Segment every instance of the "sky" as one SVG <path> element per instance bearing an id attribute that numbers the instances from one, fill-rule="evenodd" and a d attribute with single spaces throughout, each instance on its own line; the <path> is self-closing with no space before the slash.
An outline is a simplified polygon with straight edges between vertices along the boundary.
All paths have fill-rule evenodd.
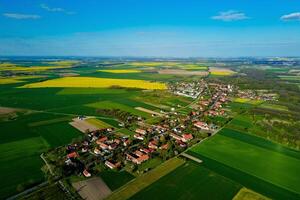
<path id="1" fill-rule="evenodd" d="M 157 57 L 229 57 L 252 56 L 300 56 L 300 0 L 177 0 L 0 0 L 0 56 L 112 56 Z"/>

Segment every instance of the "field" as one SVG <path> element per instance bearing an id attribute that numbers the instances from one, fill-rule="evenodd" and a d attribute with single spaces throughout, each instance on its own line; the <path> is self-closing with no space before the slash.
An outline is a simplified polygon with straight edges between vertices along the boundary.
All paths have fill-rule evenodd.
<path id="1" fill-rule="evenodd" d="M 139 70 L 135 70 L 127 69 L 128 70 L 124 69 L 115 69 L 113 70 L 98 70 L 96 71 L 103 72 L 111 73 L 115 73 L 119 74 L 118 73 L 122 74 L 133 73 L 139 73 L 143 71 Z"/>
<path id="2" fill-rule="evenodd" d="M 14 121 L 0 122 L 1 133 L 0 136 L 0 167 L 2 172 L 0 188 L 1 196 L 6 197 L 21 191 L 38 183 L 44 180 L 44 176 L 41 170 L 43 163 L 39 155 L 52 147 L 56 147 L 69 142 L 80 135 L 78 131 L 70 126 L 61 116 L 53 114 L 33 113 L 32 114 L 20 115 Z"/>
<path id="3" fill-rule="evenodd" d="M 221 165 L 227 166 L 240 172 L 243 179 L 247 177 L 254 180 L 258 178 L 256 186 L 249 184 L 252 180 L 242 180 L 240 181 L 243 185 L 248 183 L 250 188 L 263 194 L 266 193 L 272 197 L 279 195 L 284 196 L 289 196 L 293 198 L 299 197 L 300 191 L 300 184 L 298 180 L 297 175 L 300 169 L 300 153 L 270 142 L 260 138 L 228 129 L 223 129 L 214 137 L 192 148 L 190 152 L 192 155 L 197 156 L 205 162 L 212 159 L 211 163 L 217 162 Z M 269 189 L 265 189 L 270 186 L 273 190 Z"/>
<path id="4" fill-rule="evenodd" d="M 115 86 L 123 87 L 128 88 L 152 89 L 166 89 L 166 85 L 162 83 L 145 81 L 143 80 L 119 79 L 98 78 L 86 77 L 63 77 L 65 78 L 60 78 L 37 83 L 33 83 L 22 86 L 22 88 L 42 88 L 53 87 L 58 88 L 56 87 L 68 88 L 72 87 L 73 88 L 107 88 Z"/>
<path id="5" fill-rule="evenodd" d="M 163 176 L 171 172 L 184 163 L 184 161 L 178 158 L 174 158 L 165 162 L 158 167 L 152 170 L 148 173 L 142 175 L 136 178 L 130 182 L 120 188 L 106 199 L 111 200 L 118 200 L 127 199 L 134 195 L 136 193 L 140 191 L 156 181 Z"/>
<path id="6" fill-rule="evenodd" d="M 233 71 L 229 69 L 225 68 L 214 67 L 210 67 L 209 70 L 209 71 L 211 75 L 220 76 L 230 76 L 236 73 L 236 72 Z"/>
<path id="7" fill-rule="evenodd" d="M 234 200 L 267 200 L 270 199 L 253 191 L 246 188 L 242 188 L 236 195 L 233 199 Z"/>
<path id="8" fill-rule="evenodd" d="M 135 177 L 126 171 L 116 171 L 108 170 L 100 173 L 101 178 L 102 178 L 107 185 L 112 191 L 117 189 L 133 179 Z"/>
<path id="9" fill-rule="evenodd" d="M 112 126 L 98 119 L 94 118 L 89 118 L 85 120 L 87 122 L 95 126 L 100 129 L 103 128 L 108 128 L 112 127 Z"/>
<path id="10" fill-rule="evenodd" d="M 32 138 L 9 142 L 0 145 L 0 161 L 1 179 L 0 190 L 1 198 L 7 197 L 17 192 L 20 192 L 24 189 L 42 181 L 43 181 L 43 174 L 40 169 L 42 166 L 42 161 L 39 156 L 44 150 L 48 148 L 48 144 L 43 138 L 39 137 L 32 137 Z"/>
<path id="11" fill-rule="evenodd" d="M 198 164 L 189 160 L 188 162 L 182 165 L 173 171 L 161 178 L 157 181 L 139 192 L 130 198 L 131 200 L 140 199 L 153 199 L 153 195 L 155 195 L 155 199 L 188 199 L 192 200 L 201 199 L 213 199 L 211 200 L 226 199 L 231 200 L 239 190 L 241 187 L 241 185 L 221 176 Z"/>

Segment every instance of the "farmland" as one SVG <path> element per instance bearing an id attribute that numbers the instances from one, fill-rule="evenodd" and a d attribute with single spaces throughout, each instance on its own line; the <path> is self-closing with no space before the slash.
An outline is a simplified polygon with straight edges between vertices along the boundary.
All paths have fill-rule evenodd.
<path id="1" fill-rule="evenodd" d="M 197 156 L 201 159 L 208 158 L 218 162 L 223 165 L 228 166 L 248 175 L 259 179 L 267 185 L 262 184 L 254 186 L 255 190 L 263 193 L 264 189 L 268 184 L 272 184 L 278 191 L 268 191 L 270 196 L 278 195 L 279 191 L 286 191 L 281 195 L 292 195 L 294 199 L 299 193 L 299 182 L 296 174 L 299 172 L 300 161 L 298 152 L 294 152 L 290 150 L 275 144 L 266 142 L 262 139 L 258 138 L 228 129 L 223 129 L 218 134 L 218 135 L 200 145 L 196 146 L 191 150 L 192 154 Z"/>
<path id="2" fill-rule="evenodd" d="M 232 199 L 239 190 L 241 186 L 239 184 L 232 181 L 217 174 L 202 166 L 197 163 L 190 161 L 182 165 L 173 171 L 161 178 L 157 181 L 136 194 L 129 199 L 152 199 L 152 194 L 156 194 L 156 199 L 222 199 Z"/>
<path id="3" fill-rule="evenodd" d="M 141 80 L 121 79 L 96 78 L 86 77 L 64 77 L 66 78 L 62 78 L 36 83 L 28 84 L 23 86 L 23 88 L 44 88 L 51 87 L 58 88 L 56 87 L 67 88 L 106 88 L 116 86 L 128 88 L 152 89 L 166 89 L 166 86 L 162 83 L 155 83 Z"/>
<path id="4" fill-rule="evenodd" d="M 0 127 L 0 158 L 1 170 L 6 173 L 2 175 L 1 196 L 8 197 L 47 180 L 49 174 L 40 155 L 44 154 L 50 165 L 67 187 L 75 181 L 87 180 L 81 171 L 72 174 L 70 179 L 62 166 L 67 160 L 67 150 L 69 146 L 76 146 L 80 158 L 93 177 L 100 177 L 113 193 L 107 199 L 151 199 L 155 193 L 155 199 L 243 199 L 252 198 L 299 199 L 300 187 L 297 177 L 300 171 L 299 134 L 299 89 L 295 84 L 297 80 L 285 77 L 296 77 L 293 71 L 284 68 L 267 66 L 260 72 L 255 71 L 258 67 L 250 68 L 237 66 L 233 63 L 211 64 L 216 61 L 132 61 L 46 60 L 35 60 L 29 61 L 19 60 L 0 63 Z M 89 140 L 85 130 L 81 132 L 69 124 L 74 119 L 89 124 L 102 131 L 108 128 L 114 129 L 107 136 L 109 145 L 119 140 L 116 156 L 109 148 L 97 155 L 93 150 L 100 145 L 90 141 L 87 151 L 83 152 L 82 140 Z M 153 153 L 150 148 L 149 159 L 138 165 L 126 159 L 125 154 L 149 149 L 150 140 L 157 140 L 157 148 Z M 182 133 L 191 133 L 194 138 L 183 147 L 179 146 L 180 142 L 170 137 L 170 133 L 176 133 L 174 127 L 179 127 Z M 180 91 L 190 93 L 203 90 L 200 96 L 179 95 L 177 90 L 170 90 L 171 85 L 185 83 Z M 142 140 L 135 139 L 137 128 L 154 131 Z M 204 131 L 195 128 L 193 121 L 202 121 L 208 124 L 211 131 Z M 204 162 L 200 164 L 181 157 L 180 153 L 185 151 Z M 114 163 L 121 162 L 121 167 L 111 170 L 104 163 L 105 159 Z M 162 136 L 156 135 L 158 131 L 152 128 L 156 126 L 168 129 Z M 215 107 L 222 97 L 226 100 L 217 110 Z M 234 92 L 223 95 L 219 95 L 233 87 Z M 128 140 L 133 142 L 125 148 L 123 143 Z M 206 108 L 201 108 L 206 100 L 209 104 Z M 268 74 L 258 81 L 263 72 Z M 188 84 L 201 83 L 192 87 Z M 214 113 L 223 110 L 224 114 Z M 211 134 L 220 129 L 216 135 Z M 75 196 L 76 191 L 70 189 Z"/>

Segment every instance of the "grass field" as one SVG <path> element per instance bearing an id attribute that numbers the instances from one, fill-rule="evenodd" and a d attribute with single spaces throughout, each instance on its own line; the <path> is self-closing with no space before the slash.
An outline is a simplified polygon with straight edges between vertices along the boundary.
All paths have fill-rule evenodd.
<path id="1" fill-rule="evenodd" d="M 258 107 L 265 108 L 274 110 L 283 111 L 288 111 L 288 108 L 286 106 L 274 104 L 269 103 L 265 103 L 263 104 L 262 104 Z"/>
<path id="2" fill-rule="evenodd" d="M 116 79 L 104 78 L 82 77 L 63 77 L 65 78 L 61 78 L 35 83 L 33 83 L 22 86 L 22 88 L 45 88 L 49 87 L 60 88 L 60 87 L 65 88 L 75 87 L 76 88 L 107 88 L 111 87 L 116 86 L 127 88 L 153 89 L 157 89 L 162 90 L 167 88 L 165 84 L 163 83 L 155 82 L 151 82 L 142 80 L 124 79 Z"/>
<path id="3" fill-rule="evenodd" d="M 297 175 L 300 169 L 300 161 L 299 152 L 288 149 L 284 147 L 254 136 L 241 133 L 227 129 L 223 129 L 214 137 L 192 148 L 191 152 L 201 159 L 208 158 L 216 161 L 232 168 L 246 174 L 244 177 L 255 177 L 262 180 L 261 183 L 256 185 L 258 190 L 264 188 L 264 181 L 266 185 L 271 184 L 279 192 L 286 192 L 288 196 L 291 192 L 292 195 L 300 194 L 300 183 Z M 273 195 L 278 192 L 274 191 Z"/>
<path id="4" fill-rule="evenodd" d="M 180 159 L 175 157 L 165 162 L 156 168 L 147 173 L 140 176 L 123 186 L 117 190 L 106 199 L 109 200 L 120 200 L 127 199 L 131 197 L 136 193 L 140 191 L 156 181 L 167 174 L 174 170 L 178 167 L 182 165 L 184 161 Z"/>
<path id="5" fill-rule="evenodd" d="M 168 199 L 177 199 L 181 200 L 188 199 L 190 200 L 205 199 L 217 200 L 222 199 L 227 200 L 225 199 L 231 200 L 239 190 L 241 187 L 241 185 L 232 181 L 213 172 L 195 162 L 189 161 L 188 162 L 161 178 L 157 181 L 152 184 L 139 192 L 129 199 L 131 200 L 140 199 L 153 199 L 153 198 L 161 200 Z"/>

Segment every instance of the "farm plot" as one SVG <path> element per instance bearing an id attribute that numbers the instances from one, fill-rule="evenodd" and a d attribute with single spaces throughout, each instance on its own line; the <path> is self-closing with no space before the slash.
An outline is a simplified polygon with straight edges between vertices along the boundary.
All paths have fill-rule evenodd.
<path id="1" fill-rule="evenodd" d="M 126 171 L 119 171 L 107 170 L 101 172 L 100 175 L 103 180 L 112 191 L 117 189 L 133 179 L 135 177 Z"/>
<path id="2" fill-rule="evenodd" d="M 99 129 L 106 128 L 111 128 L 112 126 L 98 119 L 94 118 L 89 118 L 85 120 L 87 122 L 95 126 Z"/>
<path id="3" fill-rule="evenodd" d="M 251 135 L 246 135 L 247 139 L 242 133 L 237 132 L 233 133 L 231 129 L 224 129 L 211 139 L 207 140 L 200 145 L 193 147 L 191 151 L 192 155 L 197 156 L 201 159 L 204 159 L 204 163 L 209 162 L 213 163 L 215 161 L 225 166 L 232 168 L 242 173 L 239 179 L 245 179 L 242 177 L 247 177 L 251 180 L 241 180 L 241 182 L 248 183 L 256 179 L 260 179 L 261 181 L 257 180 L 257 184 L 249 186 L 256 188 L 250 188 L 263 193 L 264 192 L 271 196 L 281 195 L 286 197 L 285 195 L 295 198 L 300 195 L 300 184 L 297 175 L 300 169 L 300 162 L 299 155 L 300 153 L 269 142 Z M 273 190 L 266 190 L 266 187 L 273 188 Z M 210 159 L 214 161 L 206 161 Z M 214 164 L 215 166 L 210 167 L 214 167 L 218 164 Z"/>
<path id="4" fill-rule="evenodd" d="M 166 199 L 188 199 L 192 200 L 203 199 L 225 199 L 232 199 L 241 187 L 241 185 L 230 180 L 215 173 L 199 164 L 192 161 L 188 161 L 188 162 L 161 178 L 157 181 L 152 184 L 139 192 L 129 199 L 131 200 L 140 199 L 153 199 L 153 195 L 157 199 L 161 200 Z"/>
<path id="5" fill-rule="evenodd" d="M 215 67 L 211 67 L 210 66 L 209 71 L 211 75 L 220 76 L 230 76 L 236 73 L 237 72 L 235 72 L 230 69 L 224 68 Z"/>
<path id="6" fill-rule="evenodd" d="M 85 120 L 77 119 L 79 118 L 74 118 L 72 122 L 69 123 L 69 124 L 83 133 L 86 133 L 88 131 L 94 131 L 98 130 L 98 127 L 97 126 L 92 124 Z"/>
<path id="7" fill-rule="evenodd" d="M 78 192 L 83 199 L 90 200 L 101 200 L 108 196 L 111 192 L 111 191 L 101 178 L 97 177 L 96 178 L 92 178 L 90 179 L 77 182 L 76 182 L 72 184 L 75 189 L 79 191 L 80 192 Z"/>
<path id="8" fill-rule="evenodd" d="M 163 90 L 167 88 L 165 84 L 163 83 L 146 81 L 142 80 L 124 79 L 116 79 L 104 78 L 82 77 L 63 77 L 65 78 L 61 78 L 49 80 L 41 82 L 33 83 L 22 86 L 21 88 L 45 88 L 49 87 L 58 88 L 107 88 L 116 86 L 117 87 L 131 88 L 150 89 L 154 89 Z"/>
<path id="9" fill-rule="evenodd" d="M 48 148 L 48 144 L 43 138 L 39 137 L 32 137 L 32 138 L 10 142 L 4 144 L 0 144 L 0 163 L 1 177 L 0 190 L 1 198 L 4 198 L 10 196 L 44 180 L 43 172 L 41 170 L 43 163 L 39 156 L 40 154 Z"/>
<path id="10" fill-rule="evenodd" d="M 236 195 L 233 199 L 234 200 L 268 200 L 270 199 L 266 197 L 253 191 L 246 188 L 242 188 Z"/>
<path id="11" fill-rule="evenodd" d="M 147 118 L 151 117 L 151 115 L 149 113 L 143 112 L 139 110 L 135 109 L 132 107 L 119 103 L 111 101 L 102 101 L 94 103 L 90 104 L 87 104 L 86 106 L 98 109 L 118 109 L 131 113 L 135 115 L 140 116 Z"/>
<path id="12" fill-rule="evenodd" d="M 120 200 L 127 199 L 131 197 L 136 193 L 140 191 L 153 183 L 165 175 L 176 169 L 177 167 L 181 166 L 184 162 L 184 161 L 180 159 L 175 157 L 175 158 L 169 160 L 165 162 L 156 168 L 147 173 L 140 176 L 120 188 L 110 195 L 107 199 L 110 200 Z"/>

